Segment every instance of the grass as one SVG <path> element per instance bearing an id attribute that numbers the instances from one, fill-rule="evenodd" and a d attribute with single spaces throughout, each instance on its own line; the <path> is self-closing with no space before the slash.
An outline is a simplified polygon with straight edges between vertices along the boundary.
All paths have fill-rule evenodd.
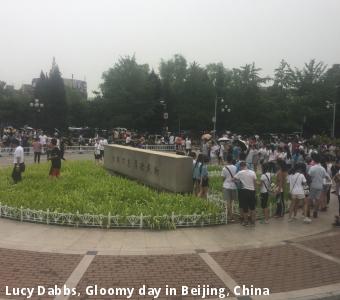
<path id="1" fill-rule="evenodd" d="M 221 212 L 219 207 L 210 202 L 198 198 L 191 195 L 186 195 L 163 192 L 158 192 L 153 189 L 128 179 L 110 175 L 101 166 L 97 166 L 91 161 L 65 161 L 62 166 L 60 179 L 54 180 L 48 179 L 50 165 L 46 163 L 38 165 L 28 165 L 23 176 L 23 181 L 14 186 L 11 177 L 11 168 L 0 169 L 0 202 L 4 205 L 41 210 L 48 210 L 58 212 L 73 213 L 106 214 L 125 216 L 132 215 L 142 215 L 158 216 L 176 214 L 217 214 Z"/>

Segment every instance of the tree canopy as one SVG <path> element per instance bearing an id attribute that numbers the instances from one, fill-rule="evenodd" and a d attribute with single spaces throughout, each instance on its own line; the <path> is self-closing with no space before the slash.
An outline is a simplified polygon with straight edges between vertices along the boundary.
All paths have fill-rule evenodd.
<path id="1" fill-rule="evenodd" d="M 245 134 L 277 132 L 289 133 L 303 130 L 305 134 L 317 134 L 324 133 L 329 135 L 332 123 L 332 111 L 326 108 L 326 102 L 340 103 L 340 63 L 329 67 L 313 59 L 308 62 L 301 68 L 292 67 L 285 60 L 281 61 L 273 73 L 273 78 L 261 76 L 261 68 L 252 63 L 237 68 L 229 69 L 221 63 L 211 63 L 203 66 L 196 62 L 188 62 L 184 56 L 177 54 L 167 60 L 161 59 L 158 70 L 151 69 L 148 64 L 139 64 L 134 56 L 121 57 L 113 66 L 103 73 L 102 82 L 92 99 L 87 100 L 74 89 L 65 87 L 58 67 L 54 61 L 49 74 L 41 73 L 33 95 L 46 105 L 39 116 L 39 127 L 47 129 L 59 128 L 63 129 L 67 126 L 87 126 L 105 128 L 124 127 L 156 133 L 161 132 L 164 126 L 168 126 L 170 131 L 176 132 L 180 129 L 197 131 L 213 129 L 214 103 L 217 102 L 217 132 L 228 130 Z M 0 81 L 0 119 L 2 125 L 8 124 L 19 126 L 26 124 L 32 124 L 34 115 L 28 104 L 32 99 L 22 92 L 7 88 L 6 83 Z M 164 112 L 168 112 L 168 119 L 164 119 Z M 229 110 L 223 109 L 227 105 Z"/>

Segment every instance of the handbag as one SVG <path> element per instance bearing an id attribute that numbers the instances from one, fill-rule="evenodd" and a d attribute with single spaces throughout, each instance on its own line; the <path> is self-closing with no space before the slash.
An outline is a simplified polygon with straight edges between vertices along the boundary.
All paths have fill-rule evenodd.
<path id="1" fill-rule="evenodd" d="M 308 184 L 305 184 L 303 185 L 304 191 L 305 196 L 308 196 L 310 192 Z"/>

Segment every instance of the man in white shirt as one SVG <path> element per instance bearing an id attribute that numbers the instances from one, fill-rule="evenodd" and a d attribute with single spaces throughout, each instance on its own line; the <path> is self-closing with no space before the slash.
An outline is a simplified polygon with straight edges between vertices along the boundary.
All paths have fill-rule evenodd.
<path id="1" fill-rule="evenodd" d="M 239 180 L 242 185 L 241 189 L 239 191 L 239 204 L 243 211 L 243 225 L 248 227 L 248 210 L 250 210 L 251 221 L 251 225 L 255 226 L 255 218 L 256 196 L 256 175 L 254 171 L 248 169 L 245 161 L 240 162 L 240 171 L 234 176 L 234 180 Z"/>
<path id="2" fill-rule="evenodd" d="M 314 159 L 315 165 L 310 167 L 308 171 L 308 175 L 309 175 L 311 180 L 310 189 L 309 200 L 314 203 L 314 208 L 313 217 L 316 218 L 318 217 L 318 213 L 320 201 L 321 194 L 323 189 L 324 179 L 331 181 L 330 177 L 324 168 L 321 166 L 320 161 L 320 155 L 316 154 L 314 154 L 312 158 Z"/>
<path id="3" fill-rule="evenodd" d="M 12 145 L 16 147 L 13 156 L 13 162 L 14 166 L 12 174 L 12 178 L 13 178 L 15 184 L 22 180 L 22 175 L 21 177 L 22 171 L 23 173 L 25 169 L 24 160 L 24 152 L 23 147 L 19 145 L 19 141 L 15 139 L 14 141 L 13 139 Z"/>
<path id="4" fill-rule="evenodd" d="M 192 149 L 191 142 L 191 141 L 189 137 L 187 137 L 185 141 L 185 145 L 186 155 L 189 155 L 191 152 L 191 147 Z"/>
<path id="5" fill-rule="evenodd" d="M 237 170 L 236 166 L 232 164 L 232 156 L 228 155 L 227 158 L 227 162 L 226 166 L 223 167 L 221 174 L 224 180 L 223 185 L 223 198 L 226 203 L 227 211 L 228 221 L 233 222 L 234 222 L 232 209 L 234 201 L 236 201 L 237 196 L 237 192 L 236 185 L 233 179 L 236 174 L 236 170 Z"/>

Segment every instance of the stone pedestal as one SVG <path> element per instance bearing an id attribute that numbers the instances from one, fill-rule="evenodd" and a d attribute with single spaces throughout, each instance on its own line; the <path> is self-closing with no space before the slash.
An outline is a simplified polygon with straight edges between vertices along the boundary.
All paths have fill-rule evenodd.
<path id="1" fill-rule="evenodd" d="M 104 167 L 114 172 L 148 185 L 157 189 L 181 193 L 192 193 L 192 171 L 193 163 L 191 157 L 183 156 L 174 154 L 141 149 L 126 146 L 116 145 L 105 145 Z"/>

